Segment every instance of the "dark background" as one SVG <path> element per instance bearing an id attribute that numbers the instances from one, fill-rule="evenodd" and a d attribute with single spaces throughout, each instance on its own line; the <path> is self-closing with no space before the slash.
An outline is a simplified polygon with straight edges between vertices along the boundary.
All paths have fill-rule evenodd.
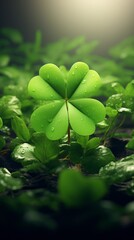
<path id="1" fill-rule="evenodd" d="M 110 46 L 129 36 L 134 35 L 134 0 L 66 0 L 8 0 L 0 0 L 0 27 L 10 27 L 15 28 L 21 31 L 26 41 L 33 41 L 35 35 L 35 31 L 39 29 L 43 35 L 43 41 L 46 43 L 52 42 L 59 39 L 63 37 L 67 37 L 72 38 L 80 35 L 84 35 L 89 40 L 99 40 L 101 44 L 101 51 L 105 52 Z"/>

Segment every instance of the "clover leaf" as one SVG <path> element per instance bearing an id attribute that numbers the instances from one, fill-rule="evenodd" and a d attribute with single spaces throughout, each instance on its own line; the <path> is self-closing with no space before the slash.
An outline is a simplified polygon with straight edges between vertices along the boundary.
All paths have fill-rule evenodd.
<path id="1" fill-rule="evenodd" d="M 85 136 L 89 135 L 94 133 L 95 129 L 95 124 L 103 120 L 105 116 L 105 108 L 102 103 L 95 99 L 89 98 L 93 95 L 96 94 L 98 90 L 102 83 L 100 78 L 97 72 L 93 70 L 89 70 L 88 65 L 82 62 L 77 62 L 73 64 L 69 72 L 66 74 L 55 65 L 50 63 L 46 64 L 41 67 L 39 71 L 39 75 L 32 78 L 29 83 L 28 87 L 28 91 L 30 95 L 34 98 L 38 100 L 44 100 L 44 104 L 36 109 L 32 114 L 30 119 L 32 128 L 36 131 L 44 132 L 49 139 L 53 140 L 57 140 L 61 138 L 66 134 L 69 127 L 71 127 L 77 134 Z"/>

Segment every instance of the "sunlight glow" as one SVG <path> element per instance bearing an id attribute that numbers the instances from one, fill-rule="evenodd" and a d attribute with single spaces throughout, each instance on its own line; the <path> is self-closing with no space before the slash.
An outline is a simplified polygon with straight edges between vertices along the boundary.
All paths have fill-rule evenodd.
<path id="1" fill-rule="evenodd" d="M 40 4 L 37 6 L 40 10 L 40 15 L 44 24 L 44 29 L 46 25 L 49 26 L 47 31 L 48 35 L 55 36 L 58 38 L 66 36 L 73 37 L 77 35 L 84 35 L 90 39 L 98 39 L 105 44 L 116 41 L 121 38 L 128 34 L 129 34 L 130 29 L 133 29 L 134 19 L 134 0 L 66 0 L 68 1 L 60 0 L 39 0 Z"/>

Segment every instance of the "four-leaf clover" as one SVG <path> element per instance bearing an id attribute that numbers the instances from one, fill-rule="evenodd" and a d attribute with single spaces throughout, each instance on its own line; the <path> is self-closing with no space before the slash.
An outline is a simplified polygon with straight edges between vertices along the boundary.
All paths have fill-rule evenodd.
<path id="1" fill-rule="evenodd" d="M 69 127 L 71 127 L 77 134 L 85 136 L 88 135 L 93 134 L 95 130 L 95 124 L 103 120 L 105 116 L 105 108 L 102 103 L 95 99 L 89 98 L 96 93 L 101 84 L 101 80 L 97 72 L 93 70 L 89 70 L 88 65 L 82 62 L 76 62 L 71 68 L 69 72 L 65 74 L 55 65 L 50 63 L 42 66 L 39 71 L 39 75 L 32 78 L 29 83 L 28 88 L 29 94 L 34 98 L 40 100 L 45 100 L 43 105 L 37 108 L 32 114 L 30 119 L 32 128 L 36 131 L 44 132 L 49 139 L 53 140 L 57 140 L 65 136 Z"/>

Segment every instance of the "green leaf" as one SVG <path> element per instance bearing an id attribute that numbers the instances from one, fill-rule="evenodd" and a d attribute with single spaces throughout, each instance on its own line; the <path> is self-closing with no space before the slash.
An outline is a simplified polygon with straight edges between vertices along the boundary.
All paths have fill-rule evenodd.
<path id="1" fill-rule="evenodd" d="M 86 147 L 89 137 L 90 136 L 83 136 L 76 134 L 75 134 L 78 145 L 79 143 L 84 149 Z"/>
<path id="2" fill-rule="evenodd" d="M 129 156 L 125 158 L 124 158 L 117 162 L 112 162 L 101 168 L 99 173 L 101 177 L 103 177 L 105 178 L 111 183 L 121 182 L 130 180 L 134 175 L 134 154 L 133 154 Z"/>
<path id="3" fill-rule="evenodd" d="M 47 162 L 50 160 L 54 159 L 58 156 L 59 152 L 59 143 L 56 141 L 52 141 L 47 138 L 44 133 L 34 133 L 32 140 L 33 140 L 35 146 L 34 153 L 37 158 L 38 159 L 42 162 L 46 163 Z"/>
<path id="4" fill-rule="evenodd" d="M 67 112 L 66 105 L 64 104 L 58 113 L 54 118 L 52 122 L 48 125 L 48 127 L 46 131 L 46 135 L 49 139 L 53 140 L 57 140 L 61 138 L 66 134 L 68 127 L 68 117 Z M 64 118 L 64 122 L 63 120 Z"/>
<path id="5" fill-rule="evenodd" d="M 98 137 L 93 137 L 95 138 L 91 138 L 87 143 L 86 146 L 86 150 L 89 150 L 94 149 L 98 147 L 100 143 L 100 138 Z"/>
<path id="6" fill-rule="evenodd" d="M 79 45 L 83 45 L 85 40 L 85 37 L 83 36 L 79 36 L 73 39 L 68 41 L 67 45 L 67 49 L 68 51 L 73 50 L 73 49 L 78 47 Z"/>
<path id="7" fill-rule="evenodd" d="M 13 96 L 7 95 L 9 96 L 4 96 L 1 98 L 0 99 L 0 111 L 2 119 L 9 119 L 13 117 L 14 116 L 18 115 L 22 115 L 21 111 L 20 107 L 21 109 L 21 107 L 19 99 L 14 96 Z"/>
<path id="8" fill-rule="evenodd" d="M 124 93 L 124 88 L 120 83 L 116 82 L 114 83 L 112 83 L 112 89 L 113 87 L 115 91 L 120 94 L 120 93 Z"/>
<path id="9" fill-rule="evenodd" d="M 0 74 L 7 76 L 7 77 L 12 79 L 17 78 L 19 77 L 21 73 L 17 68 L 8 66 L 6 66 L 1 68 L 0 69 Z"/>
<path id="10" fill-rule="evenodd" d="M 129 83 L 128 83 L 125 89 L 125 93 L 127 96 L 134 97 L 134 80 L 133 80 Z"/>
<path id="11" fill-rule="evenodd" d="M 14 178 L 12 176 L 10 172 L 5 168 L 0 168 L 0 192 L 2 192 L 9 189 L 12 190 L 17 190 L 22 188 L 22 181 L 20 179 Z"/>
<path id="12" fill-rule="evenodd" d="M 134 150 L 134 138 L 131 138 L 127 144 L 126 143 L 126 148 L 131 149 L 129 150 Z"/>
<path id="13" fill-rule="evenodd" d="M 82 78 L 81 79 L 81 80 L 76 90 L 76 87 L 75 90 L 72 96 L 71 95 L 71 100 L 73 99 L 86 98 L 90 97 L 94 95 L 98 92 L 98 90 L 102 84 L 100 77 L 97 72 L 93 70 L 89 70 L 86 75 Z"/>
<path id="14" fill-rule="evenodd" d="M 75 164 L 80 164 L 82 160 L 83 154 L 83 150 L 82 146 L 75 142 L 72 142 L 69 149 L 68 150 L 69 154 L 69 158 L 72 163 Z"/>
<path id="15" fill-rule="evenodd" d="M 114 57 L 118 59 L 121 59 L 122 63 L 127 66 L 132 66 L 133 68 L 134 62 L 134 36 L 131 36 L 121 42 L 115 46 L 110 50 L 110 54 Z"/>
<path id="16" fill-rule="evenodd" d="M 101 81 L 99 75 L 95 71 L 91 70 L 89 71 L 88 65 L 82 62 L 78 62 L 73 65 L 67 74 L 65 70 L 59 69 L 55 64 L 47 64 L 41 67 L 39 71 L 39 75 L 31 79 L 28 86 L 28 90 L 30 95 L 36 99 L 45 100 L 44 105 L 40 107 L 34 111 L 31 117 L 31 126 L 35 131 L 44 132 L 50 140 L 57 140 L 64 137 L 70 124 L 70 125 L 75 132 L 80 135 L 86 136 L 94 133 L 95 129 L 95 124 L 104 119 L 105 115 L 105 109 L 102 103 L 96 100 L 92 99 L 87 99 L 88 95 L 94 94 L 101 85 Z M 87 89 L 85 94 L 85 88 Z M 84 84 L 84 88 L 82 87 Z"/>
<path id="17" fill-rule="evenodd" d="M 133 114 L 134 108 L 134 98 L 128 95 L 125 95 L 124 101 L 125 105 L 125 107 L 129 109 L 129 112 L 130 110 Z"/>
<path id="18" fill-rule="evenodd" d="M 36 76 L 31 79 L 29 84 L 28 87 L 29 94 L 33 97 L 38 100 L 38 99 L 45 100 L 57 100 L 61 99 L 60 95 L 58 94 L 57 93 L 52 87 L 39 76 Z"/>
<path id="19" fill-rule="evenodd" d="M 78 62 L 74 64 L 73 65 L 70 70 L 68 74 L 67 87 L 67 94 L 68 98 L 70 98 L 77 88 L 81 82 L 88 72 L 89 70 L 88 65 L 82 62 Z"/>
<path id="20" fill-rule="evenodd" d="M 88 53 L 88 54 L 92 52 L 98 45 L 98 41 L 94 40 L 95 41 L 90 41 L 92 42 L 82 44 L 77 50 L 77 52 L 76 50 L 77 54 L 81 55 L 79 56 L 83 56 L 83 55 Z"/>
<path id="21" fill-rule="evenodd" d="M 0 118 L 0 127 L 1 129 L 3 125 L 3 121 L 1 117 Z"/>
<path id="22" fill-rule="evenodd" d="M 107 101 L 106 103 L 106 107 L 110 107 L 114 109 L 119 110 L 122 106 L 124 98 L 123 94 L 115 94 L 111 96 L 110 96 Z"/>
<path id="23" fill-rule="evenodd" d="M 105 108 L 103 104 L 97 100 L 88 98 L 83 99 L 71 100 L 69 102 L 75 106 L 75 107 L 89 118 L 90 118 L 96 123 L 97 123 L 103 120 L 105 116 L 106 113 Z"/>
<path id="24" fill-rule="evenodd" d="M 65 97 L 65 82 L 62 74 L 60 70 L 56 65 L 50 63 L 48 64 L 47 64 L 41 67 L 39 71 L 39 74 L 42 78 L 44 80 L 59 94 L 63 97 Z"/>
<path id="25" fill-rule="evenodd" d="M 36 161 L 37 161 L 37 159 L 34 154 L 34 151 L 35 147 L 27 143 L 22 143 L 24 144 L 21 144 L 15 147 L 14 151 L 12 152 L 12 156 L 15 161 L 20 163 L 24 166 L 32 163 Z"/>
<path id="26" fill-rule="evenodd" d="M 82 163 L 82 166 L 85 170 L 86 171 L 91 174 L 94 174 L 99 172 L 100 168 L 106 165 L 112 161 L 115 161 L 115 158 L 113 154 L 110 149 L 104 146 L 100 146 L 94 149 L 90 148 L 89 149 L 89 151 L 87 151 L 81 163 Z M 91 146 L 90 143 L 89 141 L 89 147 Z"/>
<path id="27" fill-rule="evenodd" d="M 3 36 L 7 38 L 14 43 L 16 43 L 20 44 L 22 41 L 22 36 L 20 32 L 15 29 L 11 28 L 2 28 L 1 27 L 0 32 Z"/>
<path id="28" fill-rule="evenodd" d="M 24 120 L 17 116 L 14 116 L 12 120 L 11 118 L 11 124 L 12 128 L 18 137 L 19 138 L 23 141 L 29 141 L 30 137 L 30 133 L 29 130 L 26 125 L 24 121 Z"/>
<path id="29" fill-rule="evenodd" d="M 4 67 L 7 66 L 10 60 L 10 57 L 8 55 L 4 55 L 0 54 L 0 67 Z"/>
<path id="30" fill-rule="evenodd" d="M 66 134 L 68 126 L 68 121 L 67 112 L 65 104 L 63 106 L 63 102 L 59 101 L 54 101 L 38 108 L 39 109 L 35 110 L 31 117 L 31 126 L 37 131 L 41 132 L 45 132 L 48 138 L 52 140 L 56 140 L 63 137 Z M 64 122 L 63 120 L 64 118 Z"/>
<path id="31" fill-rule="evenodd" d="M 115 109 L 111 107 L 106 107 L 106 114 L 110 117 L 115 117 L 118 113 L 119 112 Z"/>
<path id="32" fill-rule="evenodd" d="M 99 200 L 105 195 L 106 191 L 106 187 L 103 181 L 100 179 L 96 177 L 86 177 L 81 174 L 81 173 L 74 170 L 63 170 L 60 175 L 59 177 L 58 184 L 58 189 L 60 198 L 64 203 L 66 205 L 69 207 L 78 207 L 87 206 Z"/>
<path id="33" fill-rule="evenodd" d="M 68 108 L 69 114 L 70 124 L 72 128 L 77 134 L 82 135 L 84 136 L 93 134 L 95 130 L 95 125 L 93 121 L 84 114 L 81 112 L 71 104 L 69 102 L 68 104 Z"/>

